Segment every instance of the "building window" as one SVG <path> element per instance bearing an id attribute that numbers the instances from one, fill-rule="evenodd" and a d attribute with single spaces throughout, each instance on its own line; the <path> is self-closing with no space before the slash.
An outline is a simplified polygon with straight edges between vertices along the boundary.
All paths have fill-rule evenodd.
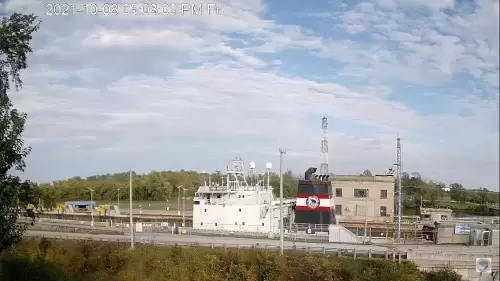
<path id="1" fill-rule="evenodd" d="M 336 188 L 336 197 L 342 197 L 342 188 Z"/>
<path id="2" fill-rule="evenodd" d="M 380 216 L 382 217 L 386 217 L 387 215 L 387 207 L 385 206 L 380 206 Z"/>
<path id="3" fill-rule="evenodd" d="M 220 199 L 221 197 L 220 193 L 219 195 L 218 193 L 217 198 Z"/>
<path id="4" fill-rule="evenodd" d="M 241 212 L 241 208 L 240 207 L 239 212 Z"/>
<path id="5" fill-rule="evenodd" d="M 364 198 L 368 197 L 368 189 L 354 189 L 354 197 L 359 198 Z"/>
<path id="6" fill-rule="evenodd" d="M 387 199 L 388 195 L 388 194 L 387 190 L 381 190 L 380 193 L 380 198 L 383 199 Z"/>
<path id="7" fill-rule="evenodd" d="M 335 205 L 335 214 L 338 215 L 342 215 L 342 205 Z"/>

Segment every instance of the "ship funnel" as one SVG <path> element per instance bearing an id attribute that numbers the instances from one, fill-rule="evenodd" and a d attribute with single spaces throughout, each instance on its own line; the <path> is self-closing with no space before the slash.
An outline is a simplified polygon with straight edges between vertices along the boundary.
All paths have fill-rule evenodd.
<path id="1" fill-rule="evenodd" d="M 305 173 L 305 178 L 303 179 L 307 180 L 311 180 L 312 173 L 313 175 L 317 170 L 317 168 L 312 168 L 312 167 L 308 169 L 307 169 Z"/>

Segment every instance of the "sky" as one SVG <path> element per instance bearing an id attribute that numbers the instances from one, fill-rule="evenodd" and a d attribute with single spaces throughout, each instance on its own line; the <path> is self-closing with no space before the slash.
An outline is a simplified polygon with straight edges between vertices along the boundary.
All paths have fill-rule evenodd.
<path id="1" fill-rule="evenodd" d="M 469 189 L 482 187 L 498 191 L 499 178 L 499 0 L 460 1 L 446 0 L 285 1 L 225 0 L 206 2 L 119 2 L 114 6 L 101 2 L 84 7 L 85 1 L 67 0 L 63 2 L 39 0 L 11 0 L 0 3 L 0 13 L 34 13 L 44 22 L 32 40 L 33 52 L 28 58 L 29 67 L 21 74 L 25 86 L 19 91 L 10 93 L 15 107 L 29 114 L 25 132 L 25 144 L 32 147 L 23 176 L 38 182 L 132 170 L 143 173 L 155 170 L 185 170 L 206 171 L 223 170 L 230 159 L 241 157 L 245 162 L 255 161 L 258 172 L 264 172 L 266 162 L 272 162 L 274 171 L 279 171 L 279 148 L 284 148 L 283 169 L 302 174 L 308 167 L 318 167 L 322 161 L 320 145 L 322 137 L 321 117 L 328 117 L 329 171 L 336 174 L 358 174 L 367 168 L 374 173 L 382 173 L 396 162 L 396 138 L 401 137 L 403 172 L 420 172 L 425 178 L 446 183 L 459 182 Z"/>

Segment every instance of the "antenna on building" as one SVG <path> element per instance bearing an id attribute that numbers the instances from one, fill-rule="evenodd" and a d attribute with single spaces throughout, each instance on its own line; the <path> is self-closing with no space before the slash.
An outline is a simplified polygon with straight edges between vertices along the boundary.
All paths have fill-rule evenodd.
<path id="1" fill-rule="evenodd" d="M 321 141 L 321 153 L 323 157 L 323 163 L 321 163 L 320 168 L 320 174 L 325 175 L 329 175 L 328 160 L 328 122 L 327 117 L 323 117 L 322 120 L 323 139 Z"/>
<path id="2" fill-rule="evenodd" d="M 401 229 L 402 209 L 403 197 L 402 184 L 401 179 L 402 181 L 402 160 L 401 145 L 399 136 L 398 134 L 397 143 L 397 164 L 396 162 L 397 170 L 397 196 L 398 194 L 397 200 L 398 198 L 397 207 L 397 225 L 396 242 L 399 243 L 401 242 Z"/>
<path id="3" fill-rule="evenodd" d="M 267 176 L 267 186 L 270 186 L 270 171 L 272 168 L 272 164 L 273 163 L 269 162 L 267 164 L 266 162 Z"/>

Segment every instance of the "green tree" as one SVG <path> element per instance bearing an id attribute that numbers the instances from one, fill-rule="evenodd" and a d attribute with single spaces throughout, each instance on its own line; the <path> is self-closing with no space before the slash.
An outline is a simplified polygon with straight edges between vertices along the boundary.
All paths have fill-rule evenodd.
<path id="1" fill-rule="evenodd" d="M 12 82 L 17 90 L 23 86 L 20 77 L 20 71 L 27 68 L 26 55 L 32 51 L 30 44 L 33 33 L 40 27 L 36 16 L 15 13 L 2 19 L 0 27 L 0 150 L 0 253 L 20 238 L 25 228 L 16 222 L 21 206 L 26 206 L 28 202 L 24 202 L 20 200 L 29 200 L 30 182 L 21 182 L 20 178 L 11 174 L 11 170 L 23 171 L 25 167 L 24 158 L 30 153 L 30 147 L 24 147 L 22 136 L 27 115 L 19 112 L 13 107 L 8 94 Z"/>

